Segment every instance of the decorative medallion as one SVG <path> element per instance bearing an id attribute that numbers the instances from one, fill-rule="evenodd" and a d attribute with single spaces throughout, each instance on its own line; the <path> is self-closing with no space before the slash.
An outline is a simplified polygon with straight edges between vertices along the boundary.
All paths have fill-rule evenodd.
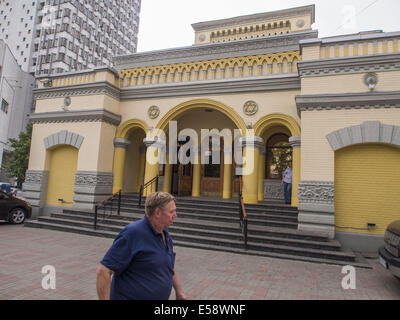
<path id="1" fill-rule="evenodd" d="M 202 34 L 202 35 L 199 36 L 199 38 L 200 42 L 204 42 L 206 40 L 206 36 Z"/>
<path id="2" fill-rule="evenodd" d="M 299 19 L 298 21 L 297 19 L 296 25 L 298 28 L 302 28 L 305 24 L 305 21 L 303 19 Z"/>
<path id="3" fill-rule="evenodd" d="M 248 101 L 244 104 L 243 109 L 243 110 L 246 115 L 251 116 L 257 113 L 258 109 L 258 106 L 256 102 L 252 101 Z"/>
<path id="4" fill-rule="evenodd" d="M 151 106 L 148 110 L 148 116 L 152 119 L 154 119 L 158 117 L 160 113 L 160 110 L 158 106 Z"/>
<path id="5" fill-rule="evenodd" d="M 374 73 L 370 73 L 366 75 L 364 79 L 365 84 L 367 85 L 370 91 L 373 91 L 375 88 L 378 82 L 378 78 L 376 74 Z"/>

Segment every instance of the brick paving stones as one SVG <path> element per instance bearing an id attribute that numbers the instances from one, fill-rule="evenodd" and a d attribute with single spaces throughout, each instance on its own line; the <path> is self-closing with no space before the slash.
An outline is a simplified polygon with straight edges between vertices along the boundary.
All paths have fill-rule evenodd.
<path id="1" fill-rule="evenodd" d="M 341 285 L 344 275 L 340 266 L 318 264 L 196 249 L 175 246 L 176 257 L 176 269 L 185 292 L 189 299 L 202 300 L 318 300 L 345 300 L 349 299 L 388 300 L 400 299 L 400 282 L 379 264 L 378 260 L 369 259 L 372 269 L 356 269 L 356 289 L 344 290 Z M 11 225 L 6 223 L 0 223 L 0 300 L 97 300 L 95 270 L 113 240 L 109 239 L 62 232 Z M 47 275 L 42 273 L 42 268 L 47 265 L 55 266 L 56 275 L 56 289 L 42 289 L 42 279 Z M 170 299 L 176 298 L 173 291 Z"/>

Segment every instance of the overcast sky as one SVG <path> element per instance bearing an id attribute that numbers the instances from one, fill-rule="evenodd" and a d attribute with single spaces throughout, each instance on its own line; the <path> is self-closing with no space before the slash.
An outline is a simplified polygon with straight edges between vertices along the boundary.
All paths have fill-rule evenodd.
<path id="1" fill-rule="evenodd" d="M 138 52 L 186 46 L 191 46 L 194 42 L 194 31 L 190 25 L 194 23 L 234 17 L 244 15 L 279 10 L 313 4 L 316 4 L 316 22 L 312 28 L 319 31 L 319 37 L 323 37 L 353 33 L 369 30 L 400 31 L 400 0 L 281 0 L 277 1 L 267 0 L 142 0 L 138 38 Z"/>

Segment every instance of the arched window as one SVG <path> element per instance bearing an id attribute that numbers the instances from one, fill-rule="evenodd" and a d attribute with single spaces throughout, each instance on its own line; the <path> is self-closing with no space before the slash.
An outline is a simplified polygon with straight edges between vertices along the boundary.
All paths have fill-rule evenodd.
<path id="1" fill-rule="evenodd" d="M 279 133 L 273 135 L 268 139 L 266 147 L 266 160 L 265 164 L 267 169 L 265 170 L 267 179 L 282 179 L 282 175 L 285 170 L 288 166 L 288 164 L 292 159 L 292 149 L 289 143 L 289 136 L 283 133 Z"/>

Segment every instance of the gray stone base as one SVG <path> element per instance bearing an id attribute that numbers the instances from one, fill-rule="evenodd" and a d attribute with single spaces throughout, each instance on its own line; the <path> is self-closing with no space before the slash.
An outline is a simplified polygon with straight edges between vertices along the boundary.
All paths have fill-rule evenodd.
<path id="1" fill-rule="evenodd" d="M 47 194 L 47 190 L 49 171 L 45 171 L 27 170 L 25 181 L 23 185 L 23 196 L 26 200 L 32 207 L 32 214 L 31 219 L 37 219 L 37 217 L 43 214 L 43 208 L 45 204 L 45 199 Z"/>
<path id="2" fill-rule="evenodd" d="M 75 178 L 74 197 L 74 201 L 73 208 L 78 209 L 93 210 L 96 204 L 111 195 L 113 190 L 113 174 L 105 172 L 83 171 L 77 171 Z"/>
<path id="3" fill-rule="evenodd" d="M 281 180 L 271 179 L 264 179 L 264 199 L 267 200 L 284 200 L 284 189 Z"/>
<path id="4" fill-rule="evenodd" d="M 352 249 L 354 251 L 363 253 L 368 254 L 372 256 L 378 256 L 378 248 L 384 245 L 384 240 L 383 236 L 354 233 L 350 232 L 336 231 L 335 238 L 340 242 L 343 247 Z"/>
<path id="5" fill-rule="evenodd" d="M 299 213 L 298 222 L 299 220 L 298 230 L 311 231 L 326 234 L 330 239 L 334 239 L 335 235 L 334 203 L 334 183 L 329 181 L 300 181 L 298 194 L 299 198 L 299 203 L 298 207 Z"/>
<path id="6" fill-rule="evenodd" d="M 298 227 L 299 230 L 316 232 L 318 233 L 327 235 L 330 239 L 334 239 L 335 235 L 334 215 L 334 211 L 333 206 L 312 204 L 299 204 Z"/>

